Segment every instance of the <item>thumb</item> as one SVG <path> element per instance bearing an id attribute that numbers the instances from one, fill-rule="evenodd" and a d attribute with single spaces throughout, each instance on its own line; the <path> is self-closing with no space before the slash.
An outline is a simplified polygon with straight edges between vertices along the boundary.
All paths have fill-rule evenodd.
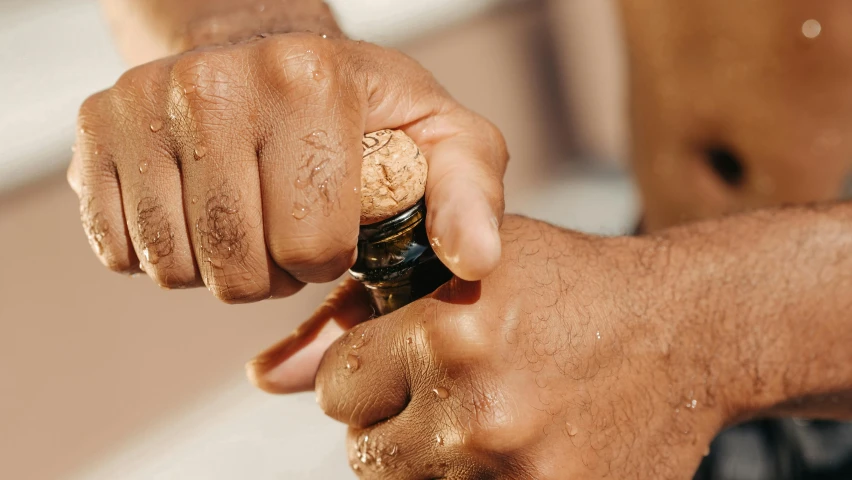
<path id="1" fill-rule="evenodd" d="M 501 255 L 501 242 L 499 231 L 504 211 L 503 185 L 502 180 L 508 158 L 502 136 L 492 124 L 466 111 L 458 111 L 449 115 L 462 116 L 447 123 L 461 123 L 460 133 L 443 139 L 427 147 L 426 153 L 429 169 L 426 188 L 427 228 L 433 248 L 444 263 L 461 279 L 469 281 L 481 280 L 493 271 L 499 263 Z"/>
<path id="2" fill-rule="evenodd" d="M 371 132 L 383 129 L 402 129 L 424 152 L 429 168 L 426 187 L 427 226 L 433 246 L 441 260 L 460 278 L 470 281 L 481 280 L 497 267 L 500 259 L 501 243 L 498 231 L 504 208 L 502 179 L 509 158 L 503 136 L 493 124 L 458 104 L 421 65 L 402 54 L 360 43 L 356 49 L 362 60 L 353 62 L 358 68 L 353 70 L 356 80 L 355 84 L 365 88 L 363 96 L 366 108 L 365 131 Z"/>
<path id="3" fill-rule="evenodd" d="M 266 392 L 278 394 L 296 393 L 313 389 L 315 376 L 326 349 L 348 329 L 373 317 L 374 313 L 368 293 L 363 285 L 352 279 L 347 279 L 338 286 L 324 301 L 311 317 L 303 323 L 289 336 L 257 356 L 246 365 L 247 375 L 253 384 Z"/>

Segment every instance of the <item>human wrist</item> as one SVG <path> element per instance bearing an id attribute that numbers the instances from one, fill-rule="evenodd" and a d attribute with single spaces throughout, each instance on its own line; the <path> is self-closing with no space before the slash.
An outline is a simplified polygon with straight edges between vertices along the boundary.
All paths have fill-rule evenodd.
<path id="1" fill-rule="evenodd" d="M 248 0 L 228 8 L 205 12 L 186 19 L 173 29 L 173 33 L 170 39 L 170 46 L 173 52 L 177 53 L 205 46 L 237 43 L 259 35 L 299 32 L 309 32 L 332 37 L 340 37 L 342 33 L 328 6 L 320 0 L 263 2 L 259 0 Z"/>
<path id="2" fill-rule="evenodd" d="M 851 296 L 848 272 L 852 270 L 851 210 L 803 207 L 758 212 L 671 229 L 647 240 L 658 244 L 657 276 L 671 300 L 666 307 L 672 324 L 677 326 L 671 340 L 679 349 L 677 362 L 703 374 L 709 395 L 716 400 L 723 423 L 729 424 L 755 417 L 785 414 L 831 417 L 844 413 L 843 405 L 834 405 L 832 409 L 813 410 L 814 398 L 841 398 L 850 391 L 849 375 L 851 334 L 848 328 L 848 300 Z"/>

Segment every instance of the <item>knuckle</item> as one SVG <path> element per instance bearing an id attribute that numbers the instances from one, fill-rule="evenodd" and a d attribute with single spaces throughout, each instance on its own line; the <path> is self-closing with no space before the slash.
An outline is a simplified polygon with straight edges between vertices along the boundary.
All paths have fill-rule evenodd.
<path id="1" fill-rule="evenodd" d="M 107 95 L 107 91 L 102 91 L 94 94 L 85 99 L 80 107 L 79 118 L 84 119 L 100 115 L 103 102 Z"/>
<path id="2" fill-rule="evenodd" d="M 435 300 L 432 309 L 436 312 L 426 318 L 434 319 L 423 323 L 425 341 L 433 355 L 443 364 L 455 366 L 464 366 L 477 364 L 487 358 L 493 349 L 494 341 L 493 333 L 482 319 L 478 309 L 464 308 L 456 306 L 446 307 L 444 303 Z M 441 311 L 450 309 L 455 311 Z"/>
<path id="3" fill-rule="evenodd" d="M 238 51 L 233 48 L 212 52 L 189 52 L 178 58 L 172 66 L 172 77 L 173 81 L 171 97 L 177 103 L 187 108 L 190 115 L 205 112 L 221 115 L 234 111 L 233 107 L 247 100 L 247 88 L 244 81 L 240 81 L 241 61 Z"/>
<path id="4" fill-rule="evenodd" d="M 302 95 L 310 91 L 318 91 L 328 86 L 330 82 L 334 81 L 338 72 L 337 56 L 332 42 L 310 34 L 290 34 L 260 45 L 260 55 L 264 64 L 272 66 L 273 82 L 279 89 L 297 95 Z"/>
<path id="5" fill-rule="evenodd" d="M 500 129 L 492 122 L 483 117 L 477 116 L 478 129 L 481 131 L 485 141 L 481 144 L 490 150 L 484 152 L 494 164 L 499 168 L 497 173 L 502 174 L 505 170 L 505 166 L 508 161 L 509 156 L 507 143 Z"/>
<path id="6" fill-rule="evenodd" d="M 104 117 L 107 115 L 107 108 L 108 102 L 106 102 L 108 95 L 108 91 L 101 91 L 90 96 L 82 102 L 78 115 L 78 134 L 84 138 L 95 133 L 105 121 Z"/>
<path id="7" fill-rule="evenodd" d="M 112 90 L 117 90 L 129 92 L 146 92 L 156 89 L 158 85 L 156 73 L 162 68 L 156 62 L 135 67 L 128 70 L 119 77 Z"/>

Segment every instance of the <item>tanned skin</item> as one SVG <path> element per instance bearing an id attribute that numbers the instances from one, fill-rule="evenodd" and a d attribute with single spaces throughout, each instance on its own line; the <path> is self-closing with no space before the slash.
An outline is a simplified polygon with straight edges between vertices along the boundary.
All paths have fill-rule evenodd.
<path id="1" fill-rule="evenodd" d="M 843 203 L 767 208 L 778 204 L 836 200 L 852 160 L 852 106 L 849 29 L 851 8 L 841 0 L 784 3 L 762 0 L 719 8 L 714 0 L 643 0 L 622 2 L 631 53 L 633 156 L 646 210 L 647 237 L 605 238 L 580 234 L 521 217 L 507 216 L 500 231 L 502 247 L 491 247 L 477 221 L 500 218 L 505 149 L 492 126 L 450 101 L 427 73 L 400 54 L 336 37 L 289 33 L 295 22 L 285 18 L 277 29 L 244 13 L 254 2 L 184 2 L 176 10 L 158 2 L 112 1 L 113 12 L 135 5 L 146 13 L 129 23 L 154 38 L 135 58 L 211 45 L 140 67 L 83 106 L 78 150 L 68 176 L 81 197 L 84 226 L 101 261 L 117 271 L 132 271 L 141 256 L 146 271 L 160 284 L 172 288 L 204 283 L 224 301 L 249 301 L 291 294 L 305 281 L 330 280 L 348 266 L 353 243 L 333 244 L 297 223 L 288 221 L 302 158 L 330 148 L 335 172 L 330 217 L 303 224 L 352 240 L 357 229 L 357 200 L 344 194 L 358 182 L 357 170 L 333 159 L 357 157 L 360 135 L 369 129 L 407 127 L 431 159 L 428 201 L 448 209 L 430 222 L 446 217 L 460 245 L 473 244 L 470 255 L 442 254 L 460 277 L 427 298 L 386 317 L 371 319 L 362 293 L 349 282 L 323 306 L 311 326 L 334 320 L 352 330 L 338 338 L 301 330 L 248 366 L 254 380 L 267 391 L 282 393 L 314 388 L 325 412 L 350 426 L 350 463 L 364 478 L 565 478 L 686 479 L 692 476 L 712 438 L 726 425 L 756 417 L 791 415 L 837 419 L 852 419 L 852 205 Z M 452 215 L 459 191 L 475 191 L 482 207 L 469 218 Z M 801 23 L 811 17 L 823 20 L 823 34 L 810 44 L 801 35 Z M 318 2 L 277 2 L 281 13 L 324 10 Z M 335 141 L 321 145 L 295 141 L 320 128 Z M 322 72 L 336 87 L 313 86 L 315 65 L 335 65 Z M 298 132 L 290 138 L 274 130 L 281 123 Z M 216 39 L 194 34 L 218 24 Z M 756 208 L 760 210 L 719 219 L 711 218 Z M 316 17 L 303 30 L 318 29 Z"/>

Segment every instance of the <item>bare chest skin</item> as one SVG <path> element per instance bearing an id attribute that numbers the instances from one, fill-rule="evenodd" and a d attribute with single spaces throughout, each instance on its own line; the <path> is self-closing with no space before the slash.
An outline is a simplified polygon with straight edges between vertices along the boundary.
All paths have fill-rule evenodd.
<path id="1" fill-rule="evenodd" d="M 731 2 L 721 9 L 716 2 L 705 0 L 690 3 L 688 8 L 676 0 L 622 1 L 622 12 L 630 49 L 632 159 L 644 202 L 647 228 L 654 231 L 680 222 L 773 205 L 833 200 L 843 195 L 852 164 L 852 89 L 852 28 L 852 5 L 842 1 L 812 2 Z"/>

